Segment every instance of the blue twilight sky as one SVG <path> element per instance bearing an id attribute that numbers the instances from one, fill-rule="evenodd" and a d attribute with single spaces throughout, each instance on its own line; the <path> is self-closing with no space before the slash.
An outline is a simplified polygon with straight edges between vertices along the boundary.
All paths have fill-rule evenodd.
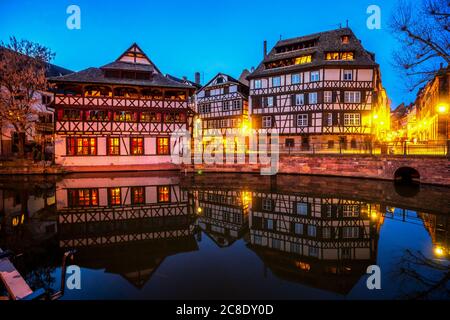
<path id="1" fill-rule="evenodd" d="M 12 35 L 46 45 L 56 52 L 55 64 L 77 71 L 92 66 L 98 67 L 114 60 L 133 42 L 137 42 L 163 73 L 169 73 L 180 77 L 185 75 L 193 79 L 195 70 L 203 74 L 203 84 L 220 71 L 238 77 L 243 69 L 258 65 L 262 57 L 263 40 L 267 39 L 269 50 L 280 37 L 284 39 L 336 28 L 348 19 L 350 26 L 368 50 L 375 52 L 377 61 L 381 66 L 383 81 L 394 108 L 403 101 L 412 101 L 414 96 L 408 93 L 392 65 L 392 49 L 396 44 L 388 29 L 387 23 L 397 0 L 323 0 L 319 1 L 289 0 L 241 0 L 217 1 L 195 0 L 186 1 L 174 0 L 145 1 L 141 0 L 52 0 L 0 0 L 0 40 L 6 41 Z M 382 21 L 381 30 L 369 30 L 366 26 L 367 6 L 377 4 L 381 9 Z M 66 27 L 67 7 L 73 3 L 81 8 L 81 30 L 70 30 Z"/>

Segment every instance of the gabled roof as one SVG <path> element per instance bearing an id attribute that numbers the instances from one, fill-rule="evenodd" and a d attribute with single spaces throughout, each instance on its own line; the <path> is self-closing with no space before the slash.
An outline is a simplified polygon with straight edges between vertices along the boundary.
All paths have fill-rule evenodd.
<path id="1" fill-rule="evenodd" d="M 161 87 L 187 89 L 193 90 L 196 88 L 191 85 L 177 81 L 164 76 L 156 66 L 140 48 L 135 42 L 117 59 L 113 62 L 105 65 L 99 68 L 91 67 L 78 72 L 62 76 L 52 77 L 48 80 L 55 82 L 92 83 L 97 84 L 109 84 L 128 85 Z M 148 79 L 134 79 L 105 77 L 105 70 L 115 70 L 139 72 L 147 72 L 151 73 L 151 77 Z"/>
<path id="2" fill-rule="evenodd" d="M 312 67 L 337 65 L 377 67 L 378 65 L 375 61 L 374 55 L 366 50 L 350 28 L 341 28 L 333 30 L 284 40 L 278 41 L 274 47 L 254 71 L 248 77 L 248 79 L 261 76 L 265 76 L 292 71 L 307 69 Z M 299 57 L 307 55 L 312 55 L 312 62 L 310 63 L 289 66 L 270 69 L 266 69 L 265 63 L 286 59 Z M 325 60 L 326 52 L 354 52 L 354 60 Z M 277 53 L 277 49 L 290 45 L 307 42 L 310 41 L 316 41 L 316 45 L 312 47 L 279 53 Z M 349 41 L 346 45 L 342 41 L 342 36 L 349 36 Z"/>
<path id="3" fill-rule="evenodd" d="M 197 89 L 201 88 L 201 85 L 189 80 L 185 78 L 180 79 L 180 78 L 174 76 L 169 74 L 166 74 L 166 77 L 172 80 L 189 85 L 193 86 L 194 87 Z"/>
<path id="4" fill-rule="evenodd" d="M 197 91 L 200 91 L 211 85 L 218 77 L 223 76 L 227 78 L 227 81 L 224 82 L 216 85 L 217 86 L 221 86 L 227 84 L 237 84 L 241 85 L 245 87 L 247 87 L 249 86 L 236 79 L 226 74 L 220 72 L 215 76 L 206 84 Z"/>

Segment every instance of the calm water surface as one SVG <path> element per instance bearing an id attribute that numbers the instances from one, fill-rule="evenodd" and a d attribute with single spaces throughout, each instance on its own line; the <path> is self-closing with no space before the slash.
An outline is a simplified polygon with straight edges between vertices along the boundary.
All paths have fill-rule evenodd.
<path id="1" fill-rule="evenodd" d="M 251 175 L 200 175 L 186 176 L 175 173 L 148 173 L 80 174 L 61 177 L 0 177 L 0 248 L 13 250 L 17 255 L 13 262 L 31 286 L 55 291 L 59 289 L 63 252 L 76 248 L 74 263 L 81 268 L 81 290 L 68 290 L 62 299 L 408 299 L 449 299 L 450 189 L 426 186 L 416 187 L 397 186 L 389 182 L 319 177 L 280 176 L 274 178 Z M 367 268 L 370 264 L 381 267 L 381 290 L 367 290 Z"/>

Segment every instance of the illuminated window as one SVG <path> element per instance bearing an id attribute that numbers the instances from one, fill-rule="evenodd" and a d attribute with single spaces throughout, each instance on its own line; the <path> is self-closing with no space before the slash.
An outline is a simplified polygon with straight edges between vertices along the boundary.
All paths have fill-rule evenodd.
<path id="1" fill-rule="evenodd" d="M 158 202 L 161 203 L 165 203 L 170 202 L 170 187 L 168 186 L 158 186 L 157 189 Z"/>
<path id="2" fill-rule="evenodd" d="M 96 189 L 69 189 L 68 192 L 68 203 L 69 207 L 81 207 L 98 206 L 98 190 Z"/>
<path id="3" fill-rule="evenodd" d="M 199 112 L 202 113 L 210 113 L 211 111 L 211 104 L 207 103 L 209 104 L 203 104 L 199 105 Z"/>
<path id="4" fill-rule="evenodd" d="M 168 114 L 164 114 L 164 122 L 169 123 L 182 123 L 186 121 L 186 118 L 184 113 L 166 113 Z"/>
<path id="5" fill-rule="evenodd" d="M 341 40 L 342 44 L 348 44 L 350 40 L 350 37 L 347 35 L 345 35 L 341 37 Z"/>
<path id="6" fill-rule="evenodd" d="M 310 80 L 311 82 L 315 82 L 320 81 L 320 75 L 319 71 L 312 71 L 310 74 Z"/>
<path id="7" fill-rule="evenodd" d="M 311 55 L 307 55 L 305 56 L 298 57 L 295 59 L 295 63 L 296 65 L 310 63 L 312 61 L 312 57 Z"/>
<path id="8" fill-rule="evenodd" d="M 259 78 L 258 80 L 255 80 L 254 83 L 254 88 L 257 89 L 261 89 L 262 87 L 262 82 Z"/>
<path id="9" fill-rule="evenodd" d="M 300 127 L 307 127 L 308 125 L 308 115 L 306 114 L 301 114 L 297 115 L 297 126 Z"/>
<path id="10" fill-rule="evenodd" d="M 360 207 L 357 205 L 344 205 L 343 208 L 343 217 L 359 217 L 360 213 Z"/>
<path id="11" fill-rule="evenodd" d="M 120 155 L 120 139 L 117 137 L 109 137 L 108 140 L 108 155 Z"/>
<path id="12" fill-rule="evenodd" d="M 145 204 L 145 188 L 143 187 L 132 187 L 131 190 L 131 203 L 134 205 L 140 205 Z"/>
<path id="13" fill-rule="evenodd" d="M 143 155 L 144 153 L 144 138 L 140 137 L 133 137 L 130 139 L 131 143 L 130 149 L 132 155 Z"/>
<path id="14" fill-rule="evenodd" d="M 66 138 L 67 145 L 66 146 L 67 155 L 72 156 L 89 156 L 97 154 L 97 138 L 88 138 L 70 137 Z"/>
<path id="15" fill-rule="evenodd" d="M 344 94 L 344 102 L 347 103 L 361 103 L 361 92 L 357 91 L 346 91 Z"/>
<path id="16" fill-rule="evenodd" d="M 161 115 L 160 113 L 150 112 L 143 112 L 141 113 L 140 114 L 140 122 L 161 122 Z"/>
<path id="17" fill-rule="evenodd" d="M 360 126 L 360 121 L 361 115 L 358 113 L 348 113 L 344 114 L 344 125 L 347 126 Z"/>
<path id="18" fill-rule="evenodd" d="M 326 60 L 354 60 L 354 53 L 352 52 L 330 52 L 326 53 Z"/>
<path id="19" fill-rule="evenodd" d="M 114 121 L 123 122 L 136 122 L 137 120 L 137 113 L 133 112 L 123 111 L 114 112 L 114 118 L 113 116 Z"/>
<path id="20" fill-rule="evenodd" d="M 170 153 L 169 142 L 169 138 L 167 137 L 158 137 L 157 140 L 157 154 L 160 155 L 169 155 Z"/>
<path id="21" fill-rule="evenodd" d="M 91 110 L 86 113 L 86 120 L 91 121 L 109 121 L 109 118 L 108 111 L 102 110 Z"/>
<path id="22" fill-rule="evenodd" d="M 118 188 L 108 188 L 108 195 L 109 205 L 114 206 L 121 205 L 121 188 L 117 187 Z"/>
<path id="23" fill-rule="evenodd" d="M 63 109 L 62 119 L 58 119 L 61 120 L 81 120 L 82 118 L 82 114 L 80 110 L 65 109 L 64 111 Z"/>
<path id="24" fill-rule="evenodd" d="M 329 227 L 324 227 L 322 230 L 322 238 L 327 239 L 331 238 L 331 228 Z"/>

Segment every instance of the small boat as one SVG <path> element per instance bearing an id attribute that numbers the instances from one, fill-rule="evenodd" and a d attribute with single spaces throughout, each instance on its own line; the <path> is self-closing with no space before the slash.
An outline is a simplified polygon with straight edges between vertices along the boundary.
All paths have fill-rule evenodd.
<path id="1" fill-rule="evenodd" d="M 10 259 L 14 256 L 12 252 L 8 251 L 5 252 L 0 249 L 0 278 L 4 285 L 8 293 L 8 297 L 0 297 L 0 300 L 56 300 L 64 295 L 66 272 L 66 261 L 69 257 L 73 259 L 74 251 L 66 252 L 63 257 L 63 260 L 61 276 L 61 286 L 60 291 L 51 295 L 45 290 L 41 288 L 34 291 L 31 289 L 25 280 L 20 274 L 13 264 Z"/>

